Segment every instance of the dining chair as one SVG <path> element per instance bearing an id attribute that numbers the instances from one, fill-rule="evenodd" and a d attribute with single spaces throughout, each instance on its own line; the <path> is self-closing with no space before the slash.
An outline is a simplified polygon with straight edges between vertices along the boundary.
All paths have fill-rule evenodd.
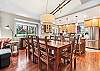
<path id="1" fill-rule="evenodd" d="M 23 40 L 25 49 L 26 51 L 26 57 L 28 54 L 28 38 L 24 38 Z M 23 44 L 23 43 L 22 42 L 22 44 Z"/>
<path id="2" fill-rule="evenodd" d="M 66 50 L 68 49 L 62 51 L 62 55 L 63 63 L 67 65 L 67 69 L 69 69 L 70 66 L 70 71 L 72 71 L 73 66 L 72 68 L 73 64 L 74 61 L 74 70 L 76 67 L 76 58 L 75 54 L 76 54 L 75 41 L 75 37 L 73 37 L 69 40 L 71 41 L 70 45 L 71 43 L 70 50 Z"/>
<path id="3" fill-rule="evenodd" d="M 33 42 L 33 61 L 34 63 L 38 63 L 39 59 L 38 61 L 40 55 L 38 54 L 40 54 L 39 51 L 40 47 L 39 49 L 39 37 L 37 36 L 35 36 L 33 40 L 34 41 L 35 40 L 37 42 Z"/>
<path id="4" fill-rule="evenodd" d="M 79 36 L 77 36 L 75 44 L 76 50 L 76 54 L 79 55 L 80 55 L 81 51 L 80 50 L 80 45 Z"/>
<path id="5" fill-rule="evenodd" d="M 39 42 L 39 51 L 40 55 L 39 56 L 39 60 L 40 60 L 38 64 L 41 64 L 39 66 L 40 70 L 46 69 L 44 70 L 46 71 L 50 71 L 51 67 L 50 69 L 50 64 L 52 64 L 53 63 L 55 58 L 53 57 L 55 56 L 50 55 L 50 50 L 48 45 L 47 44 L 48 40 L 47 42 L 47 37 L 45 37 L 44 43 L 46 44 L 40 44 Z M 43 66 L 47 65 L 46 66 L 46 67 Z M 40 43 L 40 40 L 39 41 Z M 52 71 L 52 70 L 51 69 L 51 71 Z"/>
<path id="6" fill-rule="evenodd" d="M 31 36 L 26 36 L 28 37 L 24 38 L 25 44 L 24 44 L 26 48 L 26 57 L 27 55 L 30 59 L 31 58 L 32 50 L 33 44 L 32 46 L 33 42 L 32 39 L 33 41 L 33 37 Z"/>
<path id="7" fill-rule="evenodd" d="M 80 39 L 80 48 L 81 54 L 84 54 L 85 52 L 85 43 L 86 45 L 85 39 Z"/>

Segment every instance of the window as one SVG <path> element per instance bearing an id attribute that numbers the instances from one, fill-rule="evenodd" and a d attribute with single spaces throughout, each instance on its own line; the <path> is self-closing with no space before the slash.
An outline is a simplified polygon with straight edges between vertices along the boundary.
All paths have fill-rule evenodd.
<path id="1" fill-rule="evenodd" d="M 31 24 L 24 22 L 26 23 L 17 21 L 16 24 L 16 35 L 19 36 L 34 35 L 37 35 L 37 24 Z"/>

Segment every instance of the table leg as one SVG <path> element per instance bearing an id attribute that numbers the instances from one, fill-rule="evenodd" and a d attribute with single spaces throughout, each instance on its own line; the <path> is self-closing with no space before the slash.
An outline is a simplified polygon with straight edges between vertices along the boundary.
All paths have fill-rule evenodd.
<path id="1" fill-rule="evenodd" d="M 17 55 L 19 55 L 19 47 L 17 42 Z"/>
<path id="2" fill-rule="evenodd" d="M 74 69 L 76 69 L 76 58 L 75 56 L 74 63 Z"/>
<path id="3" fill-rule="evenodd" d="M 55 63 L 54 70 L 55 71 L 61 71 L 60 65 L 61 61 L 60 50 L 58 48 L 55 55 L 56 55 Z"/>

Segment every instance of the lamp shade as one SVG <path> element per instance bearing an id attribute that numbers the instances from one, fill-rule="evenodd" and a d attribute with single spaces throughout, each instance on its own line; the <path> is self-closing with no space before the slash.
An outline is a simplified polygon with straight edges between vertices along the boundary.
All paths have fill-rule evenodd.
<path id="1" fill-rule="evenodd" d="M 53 23 L 55 20 L 55 16 L 51 14 L 45 14 L 41 16 L 41 22 L 44 22 L 42 23 L 47 22 Z"/>
<path id="2" fill-rule="evenodd" d="M 68 34 L 69 33 L 76 33 L 76 25 L 74 24 L 69 24 L 67 27 Z"/>

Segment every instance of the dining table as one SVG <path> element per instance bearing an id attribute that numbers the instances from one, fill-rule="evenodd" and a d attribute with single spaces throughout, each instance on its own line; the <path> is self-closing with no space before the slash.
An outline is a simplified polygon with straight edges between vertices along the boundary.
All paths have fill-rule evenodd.
<path id="1" fill-rule="evenodd" d="M 62 50 L 67 48 L 71 48 L 71 43 L 67 42 L 64 42 L 51 40 L 47 42 L 48 48 L 53 49 L 54 50 L 55 62 L 54 67 L 54 71 L 61 71 L 61 65 L 60 67 L 61 60 L 61 56 Z M 39 44 L 44 44 L 45 46 L 45 41 L 42 40 L 42 42 L 40 39 Z M 36 40 L 33 40 L 33 42 L 36 42 Z"/>

